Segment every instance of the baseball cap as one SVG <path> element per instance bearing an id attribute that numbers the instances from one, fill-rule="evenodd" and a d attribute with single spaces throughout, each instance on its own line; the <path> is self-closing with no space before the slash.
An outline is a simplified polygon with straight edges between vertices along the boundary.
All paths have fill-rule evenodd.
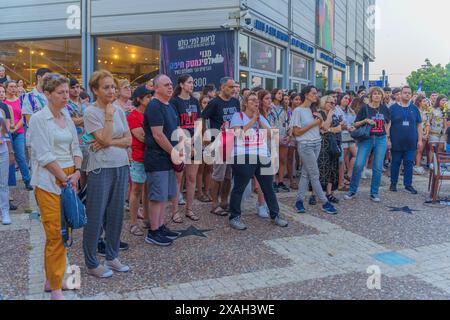
<path id="1" fill-rule="evenodd" d="M 148 88 L 144 85 L 140 85 L 142 86 L 137 87 L 134 92 L 132 98 L 134 99 L 142 97 L 150 94 L 151 95 L 153 96 L 155 92 L 155 91 L 147 89 Z"/>

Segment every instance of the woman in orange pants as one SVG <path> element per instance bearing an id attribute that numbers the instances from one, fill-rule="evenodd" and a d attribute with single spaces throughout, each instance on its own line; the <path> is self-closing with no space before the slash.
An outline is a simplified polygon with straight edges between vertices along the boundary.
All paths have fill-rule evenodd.
<path id="1" fill-rule="evenodd" d="M 33 115 L 30 121 L 30 141 L 32 153 L 32 179 L 31 183 L 35 188 L 35 192 L 46 236 L 45 256 L 46 290 L 51 291 L 51 300 L 63 300 L 62 292 L 64 276 L 66 268 L 66 252 L 61 233 L 61 215 L 60 200 L 61 188 L 71 184 L 73 188 L 76 188 L 81 172 L 82 156 L 75 126 L 68 113 L 62 111 L 69 102 L 69 80 L 58 74 L 50 74 L 44 77 L 43 89 L 48 101 L 47 107 Z"/>

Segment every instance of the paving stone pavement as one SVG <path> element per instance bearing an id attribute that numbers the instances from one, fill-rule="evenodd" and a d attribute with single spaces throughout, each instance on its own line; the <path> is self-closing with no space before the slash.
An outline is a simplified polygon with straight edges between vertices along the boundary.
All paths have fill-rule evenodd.
<path id="1" fill-rule="evenodd" d="M 212 278 L 203 278 L 194 273 L 183 281 L 170 281 L 156 285 L 137 284 L 132 281 L 125 287 L 116 287 L 112 279 L 110 289 L 100 291 L 92 290 L 88 295 L 75 291 L 65 293 L 66 299 L 83 299 L 106 300 L 114 299 L 145 300 L 159 300 L 182 299 L 190 300 L 219 299 L 450 299 L 450 241 L 442 242 L 440 238 L 435 241 L 417 239 L 412 246 L 403 245 L 396 247 L 360 230 L 354 230 L 344 223 L 347 215 L 345 210 L 336 218 L 325 216 L 316 209 L 309 214 L 297 215 L 293 207 L 295 193 L 279 194 L 280 208 L 291 224 L 290 228 L 303 228 L 301 233 L 292 232 L 285 235 L 272 234 L 260 239 L 260 245 L 265 246 L 271 253 L 270 259 L 287 260 L 281 266 L 258 269 L 252 272 L 232 272 Z M 27 299 L 48 299 L 48 295 L 41 292 L 44 284 L 43 255 L 45 236 L 39 220 L 32 219 L 27 215 L 13 216 L 14 225 L 7 227 L 0 227 L 0 231 L 28 230 L 30 243 Z M 450 224 L 450 207 L 441 206 L 431 207 L 423 205 L 428 182 L 426 177 L 416 177 L 415 182 L 420 194 L 415 201 L 400 192 L 397 200 L 399 207 L 405 201 L 414 209 L 423 210 L 416 215 L 438 213 L 449 219 L 449 225 L 441 227 L 448 228 Z M 359 215 L 368 219 L 368 224 L 372 223 L 371 219 L 387 219 L 391 213 L 382 203 L 373 210 L 384 215 L 373 217 L 372 206 L 363 199 L 368 190 L 368 182 L 363 182 L 360 200 L 350 205 L 357 209 Z M 243 220 L 251 224 L 246 236 L 255 235 L 253 214 L 255 198 L 251 198 L 245 205 Z M 368 272 L 375 267 L 381 272 L 381 289 L 369 289 L 366 282 L 372 274 Z M 215 245 L 222 249 L 213 239 L 213 235 L 194 243 L 202 246 Z M 441 190 L 443 195 L 450 194 L 450 186 L 444 185 Z M 386 177 L 381 192 L 388 197 Z M 433 229 L 428 229 L 423 223 L 419 227 L 427 233 L 433 233 Z M 394 227 L 400 232 L 408 232 L 394 221 Z M 135 250 L 154 250 L 141 244 Z M 30 205 L 35 208 L 34 197 L 30 192 Z M 228 237 L 243 237 L 241 233 L 230 233 Z M 382 255 L 388 256 L 392 260 L 380 261 Z M 173 249 L 176 256 L 176 250 L 184 250 L 182 245 Z M 348 203 L 343 203 L 337 207 L 347 208 Z M 230 261 L 224 260 L 223 264 L 232 265 Z M 243 246 L 242 256 L 250 253 L 245 251 Z M 123 277 L 134 277 L 132 273 Z M 412 215 L 402 219 L 416 217 Z M 225 242 L 223 250 L 227 250 Z M 86 280 L 94 282 L 92 278 Z"/>

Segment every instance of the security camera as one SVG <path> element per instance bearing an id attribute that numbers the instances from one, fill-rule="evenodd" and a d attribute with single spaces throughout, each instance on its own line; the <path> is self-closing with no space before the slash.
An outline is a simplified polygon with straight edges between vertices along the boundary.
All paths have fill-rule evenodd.
<path id="1" fill-rule="evenodd" d="M 245 21 L 246 25 L 251 25 L 252 23 L 252 16 L 248 10 L 243 17 L 244 21 Z"/>

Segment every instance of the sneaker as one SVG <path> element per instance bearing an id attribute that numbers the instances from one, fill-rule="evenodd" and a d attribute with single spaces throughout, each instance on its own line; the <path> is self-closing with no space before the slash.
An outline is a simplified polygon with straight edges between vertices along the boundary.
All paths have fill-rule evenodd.
<path id="1" fill-rule="evenodd" d="M 363 170 L 361 174 L 361 179 L 365 179 L 364 180 L 368 179 L 368 178 L 366 174 L 366 170 Z"/>
<path id="2" fill-rule="evenodd" d="M 282 182 L 278 184 L 278 189 L 283 192 L 290 192 L 290 189 Z"/>
<path id="3" fill-rule="evenodd" d="M 274 192 L 277 193 L 279 193 L 280 192 L 278 184 L 274 183 L 273 184 Z"/>
<path id="4" fill-rule="evenodd" d="M 186 202 L 184 198 L 182 193 L 179 194 L 178 205 L 182 206 L 186 205 Z"/>
<path id="5" fill-rule="evenodd" d="M 286 228 L 288 226 L 288 222 L 279 215 L 274 219 L 272 219 L 272 221 L 275 225 L 280 227 L 282 228 Z"/>
<path id="6" fill-rule="evenodd" d="M 390 168 L 390 162 L 389 161 L 385 161 L 383 167 L 385 168 L 383 169 L 387 169 L 386 170 Z"/>
<path id="7" fill-rule="evenodd" d="M 424 168 L 420 166 L 421 167 L 414 167 L 414 173 L 417 175 L 421 175 L 425 174 L 425 170 Z"/>
<path id="8" fill-rule="evenodd" d="M 29 182 L 27 183 L 25 183 L 25 189 L 28 191 L 33 191 L 34 190 L 32 186 L 31 186 Z"/>
<path id="9" fill-rule="evenodd" d="M 302 201 L 301 202 L 300 200 L 296 202 L 295 208 L 297 209 L 297 213 L 302 214 L 306 213 L 306 210 Z"/>
<path id="10" fill-rule="evenodd" d="M 2 216 L 2 224 L 5 225 L 11 225 L 12 222 L 11 221 L 9 213 L 3 213 Z"/>
<path id="11" fill-rule="evenodd" d="M 129 211 L 130 211 L 129 203 L 128 200 L 125 202 L 124 209 L 124 210 Z"/>
<path id="12" fill-rule="evenodd" d="M 131 271 L 130 270 L 129 266 L 125 265 L 123 265 L 117 258 L 112 261 L 107 261 L 105 262 L 105 266 L 112 270 L 113 270 L 117 272 L 121 272 L 125 273 L 129 271 Z"/>
<path id="13" fill-rule="evenodd" d="M 247 229 L 246 225 L 242 223 L 240 217 L 233 218 L 235 219 L 230 220 L 230 226 L 234 229 L 241 231 L 243 231 Z"/>
<path id="14" fill-rule="evenodd" d="M 94 269 L 91 269 L 87 268 L 87 273 L 98 278 L 109 278 L 113 276 L 113 272 L 107 267 L 103 265 L 101 265 Z"/>
<path id="15" fill-rule="evenodd" d="M 164 236 L 171 240 L 175 240 L 182 234 L 179 232 L 172 231 L 164 225 L 162 226 L 161 226 L 159 230 L 163 236 Z"/>
<path id="16" fill-rule="evenodd" d="M 18 207 L 11 202 L 13 201 L 10 201 L 9 204 L 9 209 L 10 211 L 14 211 L 18 210 Z"/>
<path id="17" fill-rule="evenodd" d="M 389 190 L 392 192 L 397 192 L 398 190 L 397 191 L 397 186 L 393 184 L 392 183 Z"/>
<path id="18" fill-rule="evenodd" d="M 417 190 L 413 187 L 411 186 L 409 186 L 405 188 L 406 190 L 407 191 L 414 195 L 417 195 L 418 194 Z"/>
<path id="19" fill-rule="evenodd" d="M 160 246 L 170 246 L 173 242 L 172 240 L 162 234 L 163 233 L 158 230 L 156 231 L 149 231 L 147 237 L 145 238 L 145 242 L 149 244 L 152 244 Z"/>
<path id="20" fill-rule="evenodd" d="M 376 203 L 382 202 L 381 201 L 381 200 L 378 195 L 371 195 L 370 197 L 371 201 L 375 202 Z"/>
<path id="21" fill-rule="evenodd" d="M 332 215 L 336 215 L 338 212 L 338 210 L 329 202 L 327 202 L 324 206 L 323 204 L 322 210 L 328 214 Z"/>
<path id="22" fill-rule="evenodd" d="M 121 251 L 125 251 L 129 250 L 129 244 L 121 241 L 120 243 L 119 250 Z"/>
<path id="23" fill-rule="evenodd" d="M 98 254 L 103 257 L 107 256 L 106 255 L 106 244 L 102 237 L 98 243 L 97 250 Z"/>
<path id="24" fill-rule="evenodd" d="M 371 169 L 365 169 L 364 172 L 365 170 L 365 175 L 367 179 L 371 178 L 373 173 Z"/>
<path id="25" fill-rule="evenodd" d="M 344 197 L 345 200 L 352 200 L 356 197 L 356 193 L 351 192 L 346 195 Z"/>
<path id="26" fill-rule="evenodd" d="M 270 218 L 269 211 L 269 210 L 266 203 L 264 206 L 259 206 L 259 204 L 257 204 L 257 213 L 259 217 L 263 219 L 267 219 Z"/>
<path id="27" fill-rule="evenodd" d="M 317 205 L 317 201 L 315 196 L 311 196 L 309 200 L 309 204 L 310 206 L 314 206 Z"/>

